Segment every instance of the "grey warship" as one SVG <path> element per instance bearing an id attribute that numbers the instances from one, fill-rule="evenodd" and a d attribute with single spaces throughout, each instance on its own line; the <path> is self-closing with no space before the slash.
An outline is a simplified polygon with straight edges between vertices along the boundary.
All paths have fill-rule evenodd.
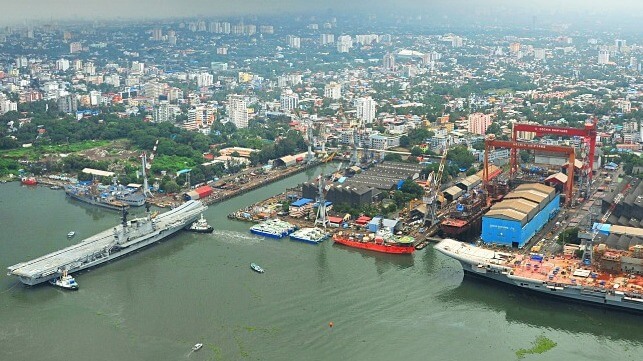
<path id="1" fill-rule="evenodd" d="M 8 275 L 17 276 L 22 283 L 28 285 L 36 285 L 61 276 L 64 272 L 71 273 L 76 272 L 105 263 L 163 239 L 188 226 L 198 218 L 207 208 L 201 201 L 189 201 L 169 211 L 154 217 L 150 215 L 149 210 L 145 217 L 127 220 L 127 209 L 122 209 L 122 222 L 118 225 L 87 238 L 76 244 L 58 251 L 47 254 L 38 258 L 8 267 Z"/>
<path id="2" fill-rule="evenodd" d="M 617 271 L 607 272 L 591 265 L 582 264 L 575 260 L 556 256 L 544 258 L 538 255 L 526 255 L 510 249 L 502 250 L 479 247 L 451 239 L 443 239 L 434 248 L 439 252 L 458 261 L 462 265 L 465 275 L 477 277 L 496 281 L 543 295 L 610 308 L 632 311 L 639 313 L 643 311 L 643 275 L 635 272 L 627 265 L 628 272 Z M 631 252 L 617 253 L 613 251 L 605 252 L 601 257 L 619 258 L 621 264 L 641 264 L 643 257 L 643 247 L 638 246 Z"/>

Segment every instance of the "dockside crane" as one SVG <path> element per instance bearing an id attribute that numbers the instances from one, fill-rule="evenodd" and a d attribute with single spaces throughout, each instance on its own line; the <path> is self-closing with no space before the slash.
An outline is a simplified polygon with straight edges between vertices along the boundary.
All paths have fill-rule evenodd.
<path id="1" fill-rule="evenodd" d="M 151 167 L 153 161 L 156 154 L 159 140 L 157 139 L 148 160 L 147 152 L 143 151 L 141 155 L 142 166 L 143 186 L 143 195 L 147 197 L 151 197 L 153 196 L 149 188 L 148 180 L 147 176 L 147 172 Z"/>
<path id="2" fill-rule="evenodd" d="M 427 183 L 426 194 L 424 198 L 424 203 L 426 204 L 425 223 L 429 223 L 430 227 L 438 223 L 437 209 L 437 201 L 441 186 L 441 182 L 446 164 L 449 146 L 448 142 L 443 152 L 438 169 L 437 173 L 431 172 L 427 178 Z"/>

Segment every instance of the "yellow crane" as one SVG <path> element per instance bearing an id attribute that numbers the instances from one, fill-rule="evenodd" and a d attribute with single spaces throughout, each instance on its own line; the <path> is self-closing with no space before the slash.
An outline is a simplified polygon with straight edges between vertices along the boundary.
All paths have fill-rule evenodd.
<path id="1" fill-rule="evenodd" d="M 425 200 L 427 207 L 425 217 L 425 221 L 429 221 L 431 226 L 435 225 L 438 221 L 437 208 L 437 201 L 441 186 L 441 182 L 443 175 L 446 163 L 448 152 L 449 144 L 447 143 L 443 152 L 438 169 L 437 174 L 431 172 L 427 179 L 427 185 Z"/>

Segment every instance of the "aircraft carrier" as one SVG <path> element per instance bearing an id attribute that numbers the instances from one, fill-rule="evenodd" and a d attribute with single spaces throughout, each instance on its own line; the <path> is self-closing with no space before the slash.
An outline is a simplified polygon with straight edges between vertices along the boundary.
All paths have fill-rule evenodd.
<path id="1" fill-rule="evenodd" d="M 92 267 L 117 258 L 151 244 L 171 235 L 194 222 L 207 207 L 200 201 L 189 201 L 169 211 L 153 217 L 149 214 L 145 217 L 127 220 L 127 211 L 123 210 L 122 220 L 121 224 L 85 239 L 74 245 L 29 261 L 24 262 L 8 267 L 8 275 L 17 276 L 21 282 L 27 285 L 34 285 L 42 283 L 59 276 L 65 271 L 71 273 Z"/>
<path id="2" fill-rule="evenodd" d="M 643 278 L 640 274 L 613 272 L 607 273 L 585 264 L 579 264 L 578 260 L 573 260 L 562 257 L 544 257 L 540 255 L 527 255 L 513 252 L 509 249 L 504 251 L 479 247 L 451 239 L 444 239 L 434 247 L 437 251 L 460 262 L 466 275 L 479 277 L 497 281 L 544 295 L 612 308 L 639 312 L 643 312 Z M 643 246 L 632 259 L 637 263 L 643 256 Z M 609 256 L 615 259 L 615 254 Z M 625 253 L 621 256 L 625 260 Z"/>

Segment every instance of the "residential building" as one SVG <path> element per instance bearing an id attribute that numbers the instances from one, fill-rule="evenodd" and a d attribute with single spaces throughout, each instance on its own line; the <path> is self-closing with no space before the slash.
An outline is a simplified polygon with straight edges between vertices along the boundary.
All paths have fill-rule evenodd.
<path id="1" fill-rule="evenodd" d="M 364 122 L 366 124 L 371 124 L 375 118 L 376 114 L 376 102 L 370 96 L 368 97 L 357 98 L 355 103 L 357 110 L 357 118 Z"/>
<path id="2" fill-rule="evenodd" d="M 604 65 L 609 63 L 610 59 L 610 55 L 609 50 L 603 49 L 601 50 L 599 50 L 598 59 L 598 64 L 600 65 Z"/>
<path id="3" fill-rule="evenodd" d="M 231 122 L 239 129 L 243 128 L 247 128 L 248 124 L 248 111 L 245 99 L 243 95 L 229 94 L 227 100 L 228 98 L 227 110 L 230 123 Z"/>
<path id="4" fill-rule="evenodd" d="M 82 51 L 82 43 L 78 42 L 72 42 L 69 44 L 70 54 L 77 53 Z"/>
<path id="5" fill-rule="evenodd" d="M 334 34 L 322 34 L 321 33 L 320 38 L 321 45 L 325 45 L 332 44 L 336 41 L 335 40 Z"/>
<path id="6" fill-rule="evenodd" d="M 295 93 L 290 89 L 285 89 L 282 93 L 280 97 L 280 106 L 281 110 L 286 111 L 290 111 L 297 108 L 299 103 L 299 95 Z"/>
<path id="7" fill-rule="evenodd" d="M 390 71 L 394 71 L 396 66 L 395 61 L 395 57 L 393 53 L 387 53 L 384 55 L 383 62 L 383 69 L 386 70 Z"/>
<path id="8" fill-rule="evenodd" d="M 324 97 L 332 99 L 340 99 L 341 97 L 341 86 L 339 83 L 333 82 L 328 83 L 330 84 L 325 85 L 324 92 Z"/>
<path id="9" fill-rule="evenodd" d="M 468 131 L 471 133 L 484 135 L 487 129 L 492 122 L 490 114 L 476 113 L 471 113 L 468 118 Z"/>
<path id="10" fill-rule="evenodd" d="M 78 100 L 75 94 L 72 93 L 58 98 L 57 103 L 58 107 L 60 111 L 69 114 L 76 113 L 78 106 Z"/>
<path id="11" fill-rule="evenodd" d="M 337 42 L 337 51 L 340 53 L 348 53 L 352 47 L 353 45 L 353 41 L 350 35 L 343 35 L 338 37 Z"/>
<path id="12" fill-rule="evenodd" d="M 56 70 L 61 71 L 66 71 L 70 68 L 71 64 L 69 60 L 63 58 L 56 61 Z"/>
<path id="13" fill-rule="evenodd" d="M 214 83 L 214 76 L 211 74 L 206 72 L 202 72 L 204 73 L 201 73 L 196 76 L 197 86 L 200 87 L 209 87 L 213 85 Z"/>
<path id="14" fill-rule="evenodd" d="M 289 48 L 290 47 L 295 49 L 299 49 L 301 46 L 301 40 L 299 37 L 291 35 L 288 35 L 287 40 Z"/>

